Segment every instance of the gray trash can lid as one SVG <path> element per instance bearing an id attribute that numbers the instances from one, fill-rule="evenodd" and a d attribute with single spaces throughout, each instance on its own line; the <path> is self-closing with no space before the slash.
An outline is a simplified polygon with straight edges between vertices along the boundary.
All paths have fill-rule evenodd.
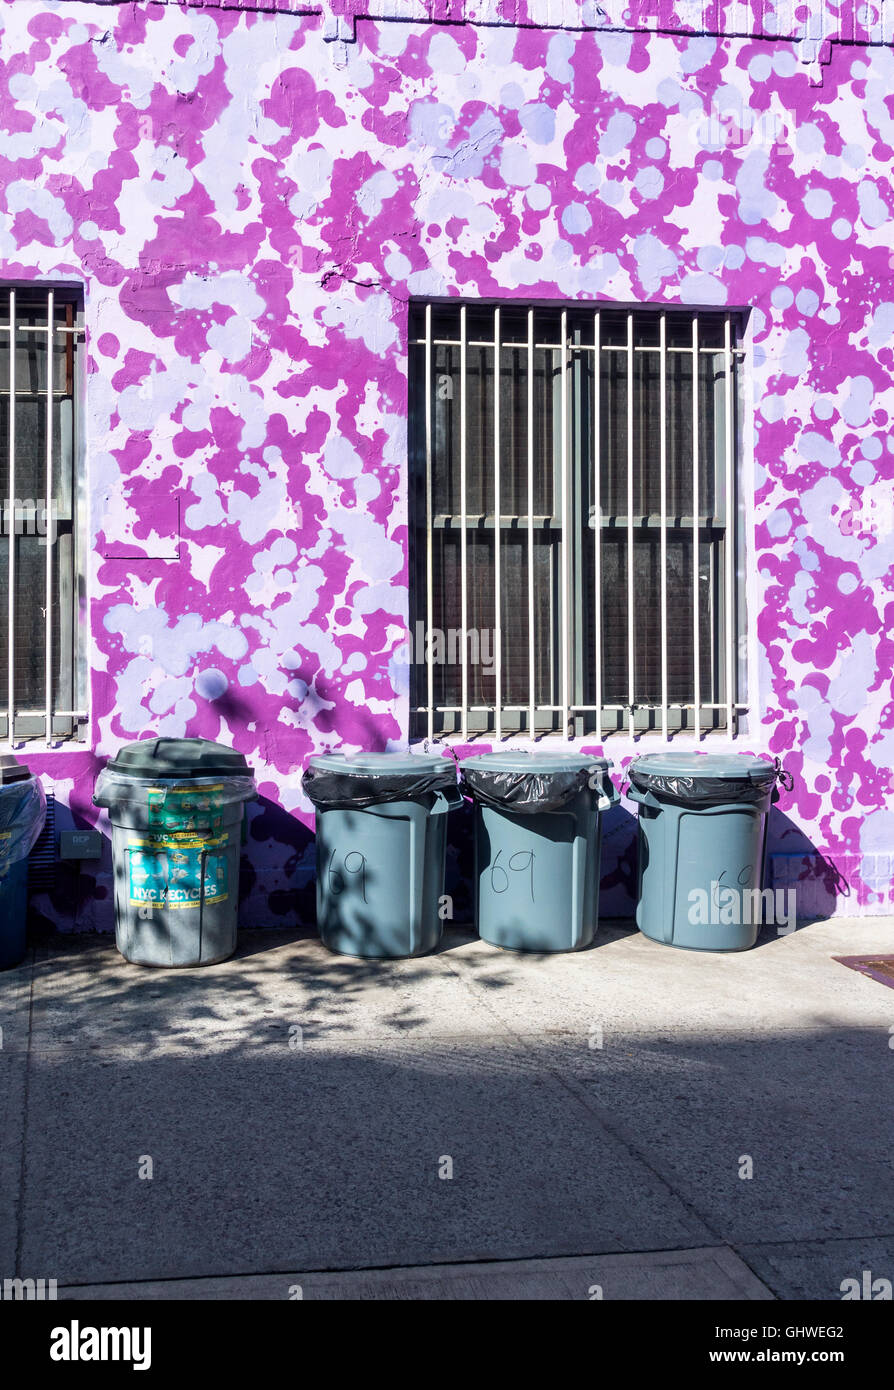
<path id="1" fill-rule="evenodd" d="M 559 810 L 587 788 L 602 795 L 604 806 L 617 797 L 607 775 L 611 762 L 603 757 L 567 752 L 535 753 L 522 750 L 507 750 L 494 753 L 475 755 L 462 763 L 460 769 L 462 790 L 477 801 L 498 809 L 524 814 L 534 814 Z"/>
<path id="2" fill-rule="evenodd" d="M 395 751 L 391 752 L 346 754 L 342 753 L 331 753 L 315 755 L 309 759 L 308 766 L 318 769 L 360 776 L 381 776 L 390 774 L 411 773 L 419 774 L 424 769 L 434 769 L 452 765 L 452 761 L 440 755 L 415 754 Z"/>
<path id="3" fill-rule="evenodd" d="M 0 758 L 0 785 L 4 785 L 25 780 L 31 777 L 30 769 L 26 765 L 19 762 L 13 755 L 3 754 Z"/>
<path id="4" fill-rule="evenodd" d="M 718 805 L 728 802 L 760 802 L 775 785 L 777 778 L 784 783 L 788 775 L 781 768 L 778 761 L 772 762 L 747 754 L 723 753 L 662 752 L 640 756 L 630 764 L 627 774 L 632 785 L 642 792 L 651 792 L 683 802 L 704 805 Z"/>
<path id="5" fill-rule="evenodd" d="M 448 756 L 385 752 L 350 755 L 336 753 L 316 755 L 311 758 L 302 777 L 302 788 L 317 810 L 362 809 L 381 803 L 412 800 L 422 796 L 456 787 L 456 763 Z"/>
<path id="6" fill-rule="evenodd" d="M 229 747 L 206 739 L 196 738 L 153 738 L 136 741 L 122 747 L 106 767 L 108 772 L 140 779 L 164 780 L 214 776 L 252 776 L 244 755 Z"/>
<path id="7" fill-rule="evenodd" d="M 495 772 L 508 772 L 535 775 L 576 771 L 596 767 L 605 771 L 613 765 L 610 760 L 602 757 L 576 753 L 549 752 L 543 753 L 509 749 L 497 752 L 478 754 L 463 760 L 460 770 L 482 768 Z"/>
<path id="8" fill-rule="evenodd" d="M 631 764 L 631 770 L 636 769 L 647 775 L 666 776 L 696 776 L 712 778 L 758 780 L 775 778 L 777 769 L 775 763 L 747 754 L 725 753 L 663 752 L 642 755 Z"/>

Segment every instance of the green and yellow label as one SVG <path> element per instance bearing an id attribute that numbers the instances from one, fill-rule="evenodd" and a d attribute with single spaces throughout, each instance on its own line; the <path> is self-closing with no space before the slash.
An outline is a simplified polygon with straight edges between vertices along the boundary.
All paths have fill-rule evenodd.
<path id="1" fill-rule="evenodd" d="M 129 866 L 129 898 L 131 905 L 181 909 L 223 902 L 228 898 L 228 833 L 212 838 L 198 836 L 191 830 L 132 838 L 127 847 Z"/>

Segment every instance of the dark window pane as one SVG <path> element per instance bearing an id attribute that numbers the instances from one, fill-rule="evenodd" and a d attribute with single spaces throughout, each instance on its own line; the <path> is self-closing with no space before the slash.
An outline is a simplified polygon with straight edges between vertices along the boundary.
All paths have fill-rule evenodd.
<path id="1" fill-rule="evenodd" d="M 548 349 L 535 351 L 534 408 L 534 517 L 557 517 L 559 510 L 558 489 L 560 485 L 556 473 L 556 461 L 559 451 L 559 424 L 556 400 L 561 378 L 560 354 Z"/>
<path id="2" fill-rule="evenodd" d="M 494 513 L 495 503 L 493 487 L 494 429 L 494 386 L 493 373 L 494 353 L 492 348 L 482 347 L 467 349 L 467 383 L 468 387 L 466 459 L 467 471 L 467 515 L 483 515 Z"/>
<path id="3" fill-rule="evenodd" d="M 628 698 L 627 590 L 627 551 L 626 538 L 604 531 L 602 546 L 602 585 L 603 703 L 626 705 Z"/>
<path id="4" fill-rule="evenodd" d="M 668 354 L 667 363 L 667 471 L 667 511 L 670 518 L 691 515 L 692 501 L 692 443 L 693 439 L 692 388 L 692 357 L 690 353 Z"/>
<path id="5" fill-rule="evenodd" d="M 467 337 L 469 341 L 477 341 L 493 344 L 494 338 L 494 309 L 470 305 L 467 308 Z M 456 316 L 455 336 L 459 338 L 459 309 L 451 310 Z"/>
<path id="6" fill-rule="evenodd" d="M 527 352 L 519 349 L 503 348 L 500 357 L 500 368 L 501 500 L 500 507 L 503 516 L 516 518 L 527 514 L 528 474 L 528 373 Z"/>
<path id="7" fill-rule="evenodd" d="M 559 345 L 561 341 L 561 315 L 559 311 L 553 310 L 538 310 L 535 314 L 535 342 L 546 345 Z"/>
<path id="8" fill-rule="evenodd" d="M 460 447 L 461 402 L 460 351 L 458 347 L 436 346 L 432 353 L 433 501 L 434 515 L 459 513 L 460 509 Z"/>
<path id="9" fill-rule="evenodd" d="M 635 516 L 659 515 L 661 502 L 660 473 L 661 449 L 660 374 L 660 358 L 658 353 L 643 352 L 634 354 L 634 384 L 633 403 L 634 425 L 633 492 L 633 512 Z"/>
<path id="10" fill-rule="evenodd" d="M 600 315 L 600 339 L 602 347 L 609 346 L 626 347 L 628 333 L 627 316 L 625 312 L 610 310 L 601 310 Z"/>
<path id="11" fill-rule="evenodd" d="M 690 315 L 675 312 L 666 314 L 666 339 L 668 347 L 678 347 L 691 348 L 693 331 L 692 326 L 692 319 Z"/>
<path id="12" fill-rule="evenodd" d="M 716 462 L 722 463 L 725 446 L 725 375 L 723 355 L 701 353 L 699 367 L 700 465 L 699 490 L 699 508 L 701 517 L 710 517 L 714 515 L 718 500 L 715 487 L 715 474 Z"/>
<path id="13" fill-rule="evenodd" d="M 601 467 L 601 503 L 603 516 L 614 517 L 627 516 L 627 366 L 626 353 L 600 352 L 600 445 Z"/>
<path id="14" fill-rule="evenodd" d="M 634 347 L 658 348 L 660 341 L 660 316 L 656 314 L 635 313 L 634 318 Z"/>
<path id="15" fill-rule="evenodd" d="M 724 318 L 714 315 L 699 315 L 699 341 L 700 347 L 722 348 L 724 344 Z"/>
<path id="16" fill-rule="evenodd" d="M 502 308 L 500 316 L 500 328 L 501 340 L 504 344 L 509 343 L 523 344 L 527 342 L 528 336 L 528 313 L 525 309 Z"/>

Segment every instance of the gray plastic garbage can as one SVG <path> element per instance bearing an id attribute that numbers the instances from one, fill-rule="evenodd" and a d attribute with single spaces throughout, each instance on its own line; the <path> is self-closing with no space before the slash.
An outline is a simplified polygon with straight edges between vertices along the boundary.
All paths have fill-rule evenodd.
<path id="1" fill-rule="evenodd" d="M 477 927 L 481 938 L 500 948 L 533 952 L 560 952 L 582 949 L 592 942 L 597 925 L 601 846 L 601 814 L 619 799 L 609 776 L 610 761 L 578 754 L 530 755 L 520 751 L 478 755 L 461 763 L 462 787 L 475 801 L 475 887 Z"/>
<path id="2" fill-rule="evenodd" d="M 762 920 L 761 894 L 769 806 L 778 798 L 777 780 L 790 787 L 790 777 L 777 764 L 744 754 L 659 753 L 638 758 L 629 766 L 630 798 L 639 804 L 639 850 L 637 924 L 646 937 L 672 946 L 705 951 L 741 951 L 754 946 Z"/>
<path id="3" fill-rule="evenodd" d="M 124 747 L 99 775 L 93 803 L 108 809 L 112 828 L 117 947 L 124 957 L 135 964 L 159 967 L 184 967 L 211 964 L 225 959 L 235 951 L 237 937 L 240 842 L 245 803 L 257 797 L 251 770 L 242 754 L 206 739 L 154 739 L 140 740 Z"/>
<path id="4" fill-rule="evenodd" d="M 26 925 L 28 866 L 28 856 L 45 824 L 46 800 L 40 781 L 30 773 L 29 768 L 8 754 L 0 758 L 0 969 L 10 968 L 20 963 L 26 954 Z"/>
<path id="5" fill-rule="evenodd" d="M 445 757 L 394 753 L 348 756 L 334 753 L 312 757 L 301 782 L 316 811 L 317 917 L 322 942 L 333 952 L 359 957 L 397 958 L 421 955 L 437 947 L 442 931 L 441 900 L 444 890 L 447 812 L 463 802 L 457 786 L 455 762 Z"/>

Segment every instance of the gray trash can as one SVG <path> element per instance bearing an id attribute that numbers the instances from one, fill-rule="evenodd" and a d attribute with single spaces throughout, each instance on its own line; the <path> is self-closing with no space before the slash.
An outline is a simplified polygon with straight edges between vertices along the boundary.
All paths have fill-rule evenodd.
<path id="1" fill-rule="evenodd" d="M 115 888 L 117 948 L 128 961 L 145 966 L 184 967 L 211 964 L 225 959 L 235 951 L 237 935 L 240 844 L 245 803 L 257 796 L 251 770 L 242 754 L 207 739 L 141 739 L 124 747 L 99 775 L 93 801 L 110 812 Z"/>
<path id="2" fill-rule="evenodd" d="M 28 869 L 28 856 L 45 825 L 46 799 L 39 779 L 31 774 L 29 768 L 10 755 L 1 755 L 0 760 L 0 970 L 20 964 L 26 953 L 26 924 Z"/>
<path id="3" fill-rule="evenodd" d="M 481 938 L 500 948 L 533 952 L 577 951 L 591 944 L 597 927 L 601 847 L 601 813 L 617 802 L 619 796 L 609 777 L 609 760 L 577 754 L 531 754 L 509 751 L 475 756 L 461 763 L 462 787 L 475 801 L 475 887 L 477 927 Z"/>
<path id="4" fill-rule="evenodd" d="M 638 837 L 639 849 L 637 925 L 648 938 L 687 950 L 740 951 L 754 946 L 762 920 L 761 894 L 769 807 L 778 797 L 777 781 L 790 788 L 791 778 L 778 764 L 743 754 L 660 753 L 642 756 L 629 765 L 630 798 L 638 803 Z"/>
<path id="5" fill-rule="evenodd" d="M 453 760 L 444 757 L 394 753 L 347 755 L 333 753 L 312 757 L 301 782 L 316 810 L 317 918 L 322 942 L 333 952 L 359 957 L 396 958 L 422 955 L 438 946 L 442 931 L 441 899 L 444 889 L 447 812 L 462 804 Z"/>

